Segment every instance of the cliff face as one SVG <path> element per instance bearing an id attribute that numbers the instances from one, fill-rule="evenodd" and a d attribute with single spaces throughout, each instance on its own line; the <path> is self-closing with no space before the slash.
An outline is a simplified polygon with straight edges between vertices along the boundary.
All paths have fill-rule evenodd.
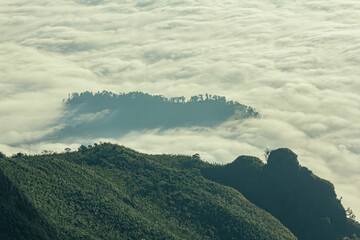
<path id="1" fill-rule="evenodd" d="M 286 226 L 300 239 L 340 239 L 347 234 L 347 221 L 345 211 L 341 203 L 336 197 L 333 185 L 329 182 L 316 176 L 308 169 L 300 166 L 295 153 L 288 149 L 283 148 L 272 151 L 268 157 L 267 164 L 263 164 L 259 159 L 253 157 L 243 156 L 237 158 L 234 162 L 224 166 L 216 166 L 202 169 L 203 175 L 207 178 L 226 185 L 233 187 L 241 192 L 248 199 L 257 205 L 266 210 L 281 221 Z"/>

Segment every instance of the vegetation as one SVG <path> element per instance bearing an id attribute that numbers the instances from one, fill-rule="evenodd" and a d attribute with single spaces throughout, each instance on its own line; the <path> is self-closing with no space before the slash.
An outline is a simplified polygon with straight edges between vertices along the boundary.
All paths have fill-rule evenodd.
<path id="1" fill-rule="evenodd" d="M 192 156 L 176 155 L 154 155 L 142 154 L 124 147 L 107 143 L 91 146 L 80 146 L 78 151 L 72 152 L 68 147 L 61 155 L 51 151 L 43 151 L 41 155 L 30 156 L 19 152 L 10 158 L 0 154 L 0 239 L 9 239 L 143 239 L 296 239 L 295 235 L 301 240 L 358 240 L 360 235 L 360 225 L 349 207 L 346 211 L 337 198 L 332 184 L 316 176 L 308 169 L 299 165 L 296 154 L 288 149 L 279 149 L 266 152 L 267 165 L 257 158 L 248 156 L 240 156 L 232 163 L 224 165 L 214 165 L 203 162 L 197 153 Z"/>
<path id="2" fill-rule="evenodd" d="M 266 150 L 267 165 L 257 158 L 246 156 L 241 156 L 231 163 L 223 166 L 215 166 L 205 167 L 202 171 L 205 177 L 222 184 L 233 187 L 238 190 L 248 199 L 260 207 L 266 210 L 276 217 L 300 239 L 309 240 L 316 239 L 333 240 L 342 239 L 348 237 L 355 239 L 360 230 L 359 226 L 355 221 L 351 211 L 348 210 L 348 220 L 345 211 L 340 201 L 336 197 L 333 185 L 329 182 L 316 176 L 308 169 L 300 166 L 297 159 L 297 155 L 288 149 L 278 149 L 273 151 Z"/>
<path id="3" fill-rule="evenodd" d="M 1 224 L 6 224 L 1 229 L 1 239 L 22 239 L 25 234 L 22 230 L 12 231 L 12 226 L 27 226 L 34 233 L 26 239 L 56 239 L 55 233 L 61 239 L 112 239 L 250 239 L 296 239 L 296 237 L 275 218 L 246 199 L 235 189 L 205 179 L 199 170 L 211 166 L 201 161 L 198 155 L 190 156 L 174 155 L 147 155 L 116 145 L 105 143 L 93 146 L 81 146 L 78 151 L 72 152 L 68 149 L 62 155 L 47 151 L 35 156 L 15 155 L 11 158 L 5 157 L 0 159 L 0 169 L 6 175 L 1 178 L 8 182 L 0 186 L 13 186 L 15 201 L 21 205 L 9 204 L 9 200 L 1 194 L 1 213 L 9 213 L 1 218 Z M 2 189 L 6 194 L 10 191 Z M 14 214 L 14 218 L 6 218 Z M 30 219 L 27 213 L 32 214 Z"/>
<path id="4" fill-rule="evenodd" d="M 28 200 L 8 178 L 0 170 L 0 239 L 4 240 L 8 239 L 27 240 L 31 239 L 35 240 L 46 239 L 58 239 L 55 228 L 52 227 L 45 219 L 33 206 Z"/>
<path id="5" fill-rule="evenodd" d="M 169 128 L 198 126 L 207 127 L 215 126 L 222 123 L 230 118 L 235 118 L 242 119 L 246 118 L 257 117 L 258 113 L 252 108 L 233 101 L 228 101 L 223 97 L 215 95 L 202 95 L 194 96 L 187 100 L 183 97 L 167 98 L 161 96 L 148 94 L 140 92 L 133 92 L 121 94 L 115 94 L 111 92 L 104 91 L 96 93 L 88 92 L 72 94 L 67 100 L 64 100 L 64 109 L 63 116 L 53 125 L 62 127 L 51 135 L 47 136 L 45 140 L 54 140 L 83 137 L 118 137 L 131 131 L 137 130 L 156 129 L 164 130 Z"/>

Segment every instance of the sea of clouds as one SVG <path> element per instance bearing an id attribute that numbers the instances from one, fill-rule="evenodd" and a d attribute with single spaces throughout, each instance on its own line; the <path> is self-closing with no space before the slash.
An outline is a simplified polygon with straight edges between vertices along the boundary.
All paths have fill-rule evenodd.
<path id="1" fill-rule="evenodd" d="M 350 206 L 360 217 L 360 23 L 360 2 L 356 0 L 313 0 L 309 1 L 261 0 L 248 1 L 230 0 L 216 1 L 194 0 L 132 0 L 118 1 L 96 0 L 60 0 L 56 1 L 34 0 L 1 0 L 0 6 L 0 151 L 9 155 L 16 152 L 37 153 L 44 149 L 60 151 L 69 146 L 74 149 L 88 139 L 71 143 L 45 143 L 33 145 L 26 143 L 33 139 L 40 138 L 52 130 L 46 127 L 61 116 L 62 100 L 73 92 L 109 90 L 115 92 L 141 91 L 170 97 L 183 95 L 187 97 L 201 93 L 217 94 L 253 107 L 262 114 L 260 119 L 230 120 L 215 128 L 180 128 L 163 131 L 153 130 L 133 133 L 114 139 L 107 139 L 141 151 L 153 153 L 179 153 L 190 154 L 199 153 L 203 159 L 212 162 L 230 162 L 240 154 L 253 155 L 263 158 L 264 148 L 290 147 L 298 154 L 300 163 L 335 184 L 336 191 L 346 207 Z"/>

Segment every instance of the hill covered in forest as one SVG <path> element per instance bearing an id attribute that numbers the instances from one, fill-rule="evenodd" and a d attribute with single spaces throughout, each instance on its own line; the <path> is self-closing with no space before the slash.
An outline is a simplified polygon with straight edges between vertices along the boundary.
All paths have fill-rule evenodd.
<path id="1" fill-rule="evenodd" d="M 197 154 L 192 156 L 178 155 L 152 155 L 140 153 L 122 146 L 106 143 L 82 146 L 76 152 L 54 153 L 31 156 L 19 153 L 10 157 L 1 155 L 0 164 L 2 191 L 16 197 L 0 197 L 1 214 L 16 215 L 10 223 L 7 217 L 0 217 L 0 226 L 26 226 L 30 233 L 38 237 L 33 239 L 197 239 L 239 239 L 246 240 L 269 239 L 327 239 L 331 240 L 354 239 L 360 232 L 359 224 L 346 216 L 345 210 L 337 198 L 332 184 L 316 176 L 309 170 L 299 165 L 295 154 L 287 149 L 278 149 L 270 153 L 267 165 L 255 157 L 241 156 L 232 163 L 225 165 L 215 165 L 203 162 Z M 24 239 L 21 231 L 10 231 L 11 227 L 1 227 L 0 239 Z"/>
<path id="2" fill-rule="evenodd" d="M 169 98 L 159 95 L 152 95 L 140 92 L 134 92 L 118 94 L 110 92 L 104 91 L 95 93 L 90 92 L 74 93 L 64 100 L 62 114 L 58 120 L 50 126 L 54 131 L 41 140 L 52 141 L 60 141 L 75 138 L 98 138 L 103 137 L 112 138 L 116 138 L 132 131 L 139 131 L 153 129 L 164 130 L 179 127 L 212 127 L 220 124 L 231 118 L 244 119 L 258 116 L 258 113 L 252 108 L 233 101 L 227 101 L 225 97 L 207 94 L 194 96 L 189 99 L 183 97 L 175 97 Z"/>
<path id="3" fill-rule="evenodd" d="M 203 162 L 196 156 L 146 155 L 118 145 L 103 144 L 89 147 L 81 146 L 79 151 L 59 154 L 29 156 L 18 154 L 12 157 L 0 159 L 0 169 L 26 197 L 29 201 L 55 229 L 60 239 L 224 239 L 296 239 L 294 235 L 276 219 L 268 213 L 247 200 L 236 190 L 205 179 L 201 174 L 200 169 L 208 164 Z M 0 236 L 8 236 L 6 229 Z M 17 239 L 16 231 L 12 238 L 7 239 Z"/>

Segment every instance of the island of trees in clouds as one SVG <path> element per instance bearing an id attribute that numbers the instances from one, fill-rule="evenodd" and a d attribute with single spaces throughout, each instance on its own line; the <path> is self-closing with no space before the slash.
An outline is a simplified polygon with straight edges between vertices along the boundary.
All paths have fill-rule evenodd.
<path id="1" fill-rule="evenodd" d="M 51 126 L 56 130 L 51 134 L 42 139 L 44 141 L 58 141 L 74 138 L 94 138 L 103 137 L 116 138 L 125 134 L 131 131 L 138 131 L 150 129 L 154 129 L 165 130 L 170 128 L 183 127 L 212 127 L 222 123 L 231 118 L 244 119 L 242 118 L 258 117 L 258 113 L 253 108 L 246 106 L 234 101 L 227 101 L 225 97 L 207 94 L 203 95 L 193 96 L 188 100 L 183 97 L 176 97 L 168 98 L 158 95 L 151 95 L 140 92 L 135 92 L 116 94 L 106 91 L 95 93 L 90 92 L 76 93 L 71 94 L 68 99 L 64 99 L 64 107 L 62 116 Z"/>

